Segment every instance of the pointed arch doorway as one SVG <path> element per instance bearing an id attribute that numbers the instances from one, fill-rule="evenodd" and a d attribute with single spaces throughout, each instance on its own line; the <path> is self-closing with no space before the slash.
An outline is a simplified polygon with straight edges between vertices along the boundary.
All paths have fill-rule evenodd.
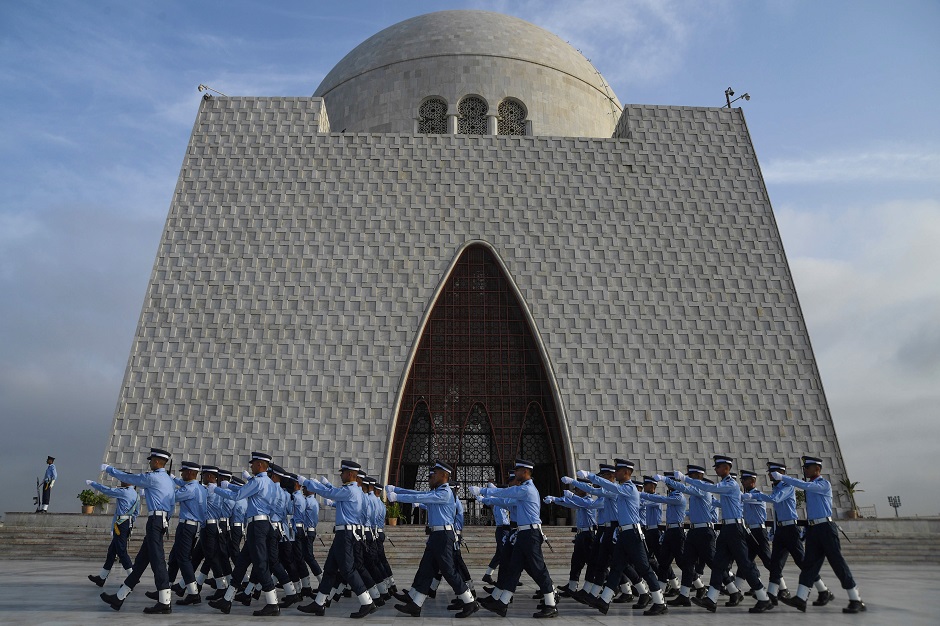
<path id="1" fill-rule="evenodd" d="M 560 481 L 567 465 L 558 411 L 546 367 L 541 358 L 534 330 L 530 327 L 523 308 L 498 260 L 488 247 L 478 244 L 467 247 L 455 264 L 430 313 L 407 378 L 396 421 L 387 481 L 406 488 L 427 488 L 427 472 L 435 458 L 457 465 L 458 496 L 465 502 L 466 524 L 489 523 L 489 511 L 469 498 L 468 486 L 505 482 L 517 456 L 536 462 L 534 480 L 541 494 L 561 494 Z M 543 509 L 543 520 L 547 522 L 548 511 Z"/>

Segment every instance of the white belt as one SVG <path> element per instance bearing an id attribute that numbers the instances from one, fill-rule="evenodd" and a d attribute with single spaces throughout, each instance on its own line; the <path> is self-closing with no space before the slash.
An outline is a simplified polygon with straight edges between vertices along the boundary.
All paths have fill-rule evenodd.
<path id="1" fill-rule="evenodd" d="M 448 524 L 449 525 L 436 526 L 432 526 L 430 527 L 432 532 L 445 531 L 453 530 L 453 526 Z"/>
<path id="2" fill-rule="evenodd" d="M 306 530 L 309 532 L 313 531 L 314 532 L 316 531 L 317 527 L 315 526 L 313 527 L 306 527 Z"/>
<path id="3" fill-rule="evenodd" d="M 243 524 L 238 522 L 234 522 L 233 521 L 232 526 L 235 527 L 241 528 L 243 525 Z"/>
<path id="4" fill-rule="evenodd" d="M 722 524 L 744 524 L 744 519 L 742 518 L 738 518 L 736 519 L 724 519 L 722 520 Z"/>
<path id="5" fill-rule="evenodd" d="M 633 524 L 631 525 L 627 525 L 619 526 L 619 531 L 635 530 L 639 533 L 642 529 L 640 524 Z"/>
<path id="6" fill-rule="evenodd" d="M 749 525 L 748 528 L 752 530 L 757 529 L 763 528 L 766 526 L 763 524 L 752 524 L 754 525 Z"/>
<path id="7" fill-rule="evenodd" d="M 807 522 L 809 526 L 813 526 L 819 524 L 830 522 L 832 521 L 832 517 L 823 517 L 825 518 L 820 518 L 809 520 Z"/>
<path id="8" fill-rule="evenodd" d="M 195 526 L 199 526 L 199 522 L 192 520 L 187 520 L 189 519 L 183 520 L 181 518 L 180 523 Z"/>
<path id="9" fill-rule="evenodd" d="M 520 531 L 532 529 L 541 529 L 541 524 L 531 524 L 527 525 L 519 525 L 517 528 L 518 531 Z"/>
<path id="10" fill-rule="evenodd" d="M 334 528 L 334 532 L 343 531 L 354 531 L 358 529 L 358 525 L 335 525 Z"/>
<path id="11" fill-rule="evenodd" d="M 294 523 L 295 527 L 298 528 L 304 529 L 305 527 L 306 526 L 302 523 Z"/>
<path id="12" fill-rule="evenodd" d="M 713 527 L 713 523 L 709 522 L 708 523 L 704 523 L 692 524 L 690 525 L 692 529 L 703 528 L 711 528 Z"/>
<path id="13" fill-rule="evenodd" d="M 666 525 L 667 529 L 683 528 L 681 527 L 684 526 L 680 523 L 676 523 L 672 524 L 668 524 Z"/>
<path id="14" fill-rule="evenodd" d="M 268 520 L 270 519 L 268 515 L 257 515 L 246 519 L 250 523 L 256 521 L 263 521 Z"/>
<path id="15" fill-rule="evenodd" d="M 166 518 L 168 514 L 166 511 L 159 510 L 155 510 L 149 512 L 148 516 L 158 516 Z"/>
<path id="16" fill-rule="evenodd" d="M 217 524 L 219 520 L 215 519 L 207 519 L 206 522 L 206 524 Z"/>
<path id="17" fill-rule="evenodd" d="M 781 521 L 777 522 L 777 525 L 782 527 L 785 526 L 797 525 L 797 520 L 784 520 L 786 521 Z"/>

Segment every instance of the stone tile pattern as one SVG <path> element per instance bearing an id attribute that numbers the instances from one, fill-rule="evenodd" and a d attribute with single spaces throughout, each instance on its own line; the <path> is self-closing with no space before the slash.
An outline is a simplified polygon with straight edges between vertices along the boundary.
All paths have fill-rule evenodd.
<path id="1" fill-rule="evenodd" d="M 533 317 L 559 387 L 576 467 L 589 468 L 617 456 L 636 460 L 642 474 L 708 461 L 715 452 L 731 453 L 743 467 L 761 470 L 768 459 L 783 459 L 795 467 L 802 452 L 820 455 L 833 482 L 846 474 L 787 261 L 741 110 L 628 105 L 612 139 L 327 133 L 320 98 L 220 98 L 202 102 L 156 258 L 120 395 L 105 461 L 124 468 L 141 468 L 149 445 L 169 448 L 177 457 L 241 468 L 250 450 L 268 450 L 289 470 L 334 477 L 341 458 L 358 458 L 370 473 L 382 475 L 395 406 L 429 301 L 461 247 L 470 240 L 485 240 L 498 251 Z"/>

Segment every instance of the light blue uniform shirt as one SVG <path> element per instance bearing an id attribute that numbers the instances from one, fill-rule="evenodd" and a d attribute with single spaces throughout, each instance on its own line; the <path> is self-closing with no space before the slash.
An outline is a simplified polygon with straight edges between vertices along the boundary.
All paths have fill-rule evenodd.
<path id="1" fill-rule="evenodd" d="M 55 466 L 53 462 L 53 464 L 48 464 L 44 476 L 44 482 L 52 484 L 57 478 L 57 471 Z"/>
<path id="2" fill-rule="evenodd" d="M 587 493 L 598 497 L 604 505 L 599 511 L 597 515 L 597 524 L 600 526 L 605 526 L 612 522 L 618 522 L 619 517 L 618 504 L 618 498 L 617 494 L 613 494 L 591 484 L 575 481 L 570 484 L 571 487 L 576 487 Z"/>
<path id="3" fill-rule="evenodd" d="M 541 525 L 540 513 L 541 499 L 538 491 L 531 479 L 519 485 L 503 488 L 485 488 L 480 491 L 482 495 L 516 501 L 516 512 L 515 521 L 520 525 Z"/>
<path id="4" fill-rule="evenodd" d="M 114 524 L 119 524 L 131 519 L 132 524 L 139 512 L 139 497 L 136 491 L 133 487 L 108 487 L 93 481 L 90 485 L 99 492 L 115 499 L 115 510 L 112 522 Z"/>
<path id="5" fill-rule="evenodd" d="M 449 485 L 445 483 L 429 491 L 400 490 L 397 486 L 394 490 L 397 500 L 404 503 L 424 504 L 428 512 L 427 525 L 434 526 L 454 525 L 458 501 Z"/>
<path id="6" fill-rule="evenodd" d="M 723 520 L 743 519 L 741 492 L 740 486 L 737 481 L 730 476 L 727 476 L 715 485 L 704 481 L 691 478 L 687 479 L 688 483 L 707 492 L 713 493 L 718 495 L 720 499 L 721 516 Z"/>
<path id="7" fill-rule="evenodd" d="M 498 526 L 506 526 L 510 524 L 510 518 L 509 511 L 507 508 L 499 506 L 492 507 L 493 511 L 494 523 Z"/>
<path id="8" fill-rule="evenodd" d="M 643 497 L 645 495 L 651 495 L 640 492 L 641 501 L 643 524 L 647 529 L 654 529 L 658 527 L 662 519 L 662 508 L 660 504 Z"/>
<path id="9" fill-rule="evenodd" d="M 579 528 L 589 528 L 597 524 L 598 513 L 605 505 L 603 498 L 588 496 L 583 497 L 574 495 L 555 499 L 555 503 L 575 510 L 576 526 Z"/>
<path id="10" fill-rule="evenodd" d="M 207 511 L 207 519 L 217 519 L 227 517 L 226 508 L 230 501 L 228 501 L 219 496 L 217 492 L 218 488 L 211 493 L 207 493 L 206 503 Z"/>
<path id="11" fill-rule="evenodd" d="M 679 490 L 674 490 L 667 495 L 651 494 L 641 492 L 640 496 L 642 500 L 653 503 L 666 504 L 666 524 L 682 524 L 686 515 L 687 505 L 686 498 Z"/>
<path id="12" fill-rule="evenodd" d="M 773 487 L 771 495 L 767 495 L 760 492 L 750 492 L 755 499 L 764 502 L 768 502 L 773 503 L 775 520 L 776 522 L 787 521 L 792 521 L 797 519 L 795 488 L 781 481 Z"/>
<path id="13" fill-rule="evenodd" d="M 380 531 L 384 530 L 386 521 L 387 511 L 385 504 L 378 495 L 373 493 L 371 497 L 375 511 L 374 514 L 374 527 Z"/>
<path id="14" fill-rule="evenodd" d="M 270 517 L 274 496 L 273 490 L 277 488 L 265 471 L 255 475 L 242 486 L 230 484 L 228 489 L 216 489 L 222 498 L 238 502 L 243 500 L 247 501 L 245 512 L 245 521 L 252 517 L 260 515 L 266 515 Z"/>
<path id="15" fill-rule="evenodd" d="M 179 504 L 179 519 L 194 521 L 204 525 L 206 520 L 207 510 L 207 490 L 196 479 L 189 481 L 182 481 L 177 479 L 176 483 L 181 485 L 175 494 L 175 499 Z"/>
<path id="16" fill-rule="evenodd" d="M 319 516 L 320 506 L 314 494 L 305 497 L 306 502 L 305 513 L 305 523 L 308 528 L 316 528 L 319 522 Z"/>
<path id="17" fill-rule="evenodd" d="M 272 481 L 273 489 L 271 493 L 271 500 L 270 521 L 275 522 L 286 522 L 290 498 L 286 491 L 279 484 Z"/>
<path id="18" fill-rule="evenodd" d="M 716 521 L 713 517 L 714 513 L 711 494 L 691 485 L 677 482 L 670 478 L 666 477 L 664 482 L 670 487 L 679 492 L 689 496 L 688 505 L 688 516 L 691 524 L 695 524 L 710 523 Z"/>
<path id="19" fill-rule="evenodd" d="M 247 500 L 237 500 L 232 503 L 230 517 L 230 523 L 239 523 L 243 524 L 246 523 L 247 517 L 246 513 L 248 504 Z"/>
<path id="20" fill-rule="evenodd" d="M 336 513 L 335 524 L 339 526 L 352 525 L 361 525 L 364 494 L 355 480 L 338 487 L 332 486 L 326 486 L 308 479 L 303 486 L 310 491 L 328 499 L 333 500 Z"/>
<path id="21" fill-rule="evenodd" d="M 142 474 L 130 474 L 109 466 L 105 472 L 121 481 L 145 489 L 144 496 L 148 511 L 162 511 L 170 515 L 175 507 L 175 486 L 172 480 L 163 468 Z"/>
<path id="22" fill-rule="evenodd" d="M 832 493 L 831 484 L 821 476 L 810 482 L 800 480 L 784 475 L 781 481 L 796 488 L 804 490 L 806 495 L 806 501 L 807 519 L 810 520 L 824 518 L 832 516 Z"/>
<path id="23" fill-rule="evenodd" d="M 617 496 L 617 516 L 616 520 L 619 526 L 631 526 L 641 523 L 640 510 L 640 497 L 636 486 L 630 481 L 621 484 L 610 481 L 593 474 L 588 474 L 588 479 L 609 494 Z"/>
<path id="24" fill-rule="evenodd" d="M 766 521 L 766 506 L 764 502 L 756 499 L 742 499 L 744 517 L 745 523 L 749 526 L 759 525 L 763 526 Z M 752 496 L 756 494 L 764 495 L 760 491 L 755 488 L 748 492 Z"/>
<path id="25" fill-rule="evenodd" d="M 454 522 L 454 526 L 457 531 L 462 531 L 464 524 L 464 516 L 465 512 L 464 507 L 462 503 L 459 498 L 455 498 L 456 502 Z"/>
<path id="26" fill-rule="evenodd" d="M 293 525 L 301 524 L 306 527 L 306 499 L 303 495 L 301 490 L 296 490 L 290 494 L 291 504 L 292 507 L 290 513 Z"/>

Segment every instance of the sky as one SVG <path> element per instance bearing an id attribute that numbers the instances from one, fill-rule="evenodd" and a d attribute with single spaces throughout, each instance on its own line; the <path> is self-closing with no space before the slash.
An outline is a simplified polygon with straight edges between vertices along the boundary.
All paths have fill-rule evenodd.
<path id="1" fill-rule="evenodd" d="M 940 515 L 940 489 L 934 456 L 940 451 L 940 121 L 940 2 L 697 1 L 329 2 L 164 1 L 160 2 L 26 0 L 0 3 L 0 445 L 4 480 L 0 490 L 0 512 L 32 510 L 31 497 L 48 453 L 55 456 L 60 475 L 50 510 L 77 513 L 83 480 L 98 475 L 151 269 L 199 102 L 201 82 L 229 95 L 308 96 L 345 53 L 379 30 L 415 15 L 455 7 L 510 13 L 556 33 L 593 61 L 623 103 L 721 107 L 727 86 L 752 97 L 741 104 L 760 161 L 804 313 L 849 476 L 860 483 L 859 506 L 876 505 L 879 515 L 893 515 L 886 496 L 901 495 L 901 515 Z"/>

